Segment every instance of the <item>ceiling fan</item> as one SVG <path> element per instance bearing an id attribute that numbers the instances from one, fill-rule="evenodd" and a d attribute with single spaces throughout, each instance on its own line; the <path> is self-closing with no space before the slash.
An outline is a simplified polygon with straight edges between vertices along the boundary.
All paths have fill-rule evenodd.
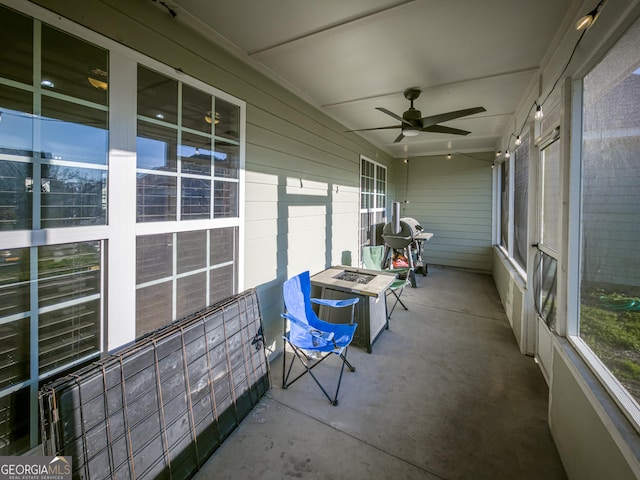
<path id="1" fill-rule="evenodd" d="M 375 108 L 401 122 L 399 125 L 371 128 L 352 130 L 348 130 L 351 132 L 401 128 L 402 130 L 398 137 L 393 142 L 398 143 L 405 137 L 418 135 L 421 132 L 426 132 L 443 133 L 457 135 L 467 135 L 472 132 L 460 129 L 439 125 L 439 123 L 474 114 L 486 111 L 485 107 L 476 107 L 429 116 L 421 118 L 421 114 L 420 110 L 415 109 L 413 105 L 414 100 L 418 98 L 421 92 L 419 89 L 411 88 L 404 91 L 405 98 L 411 102 L 411 107 L 400 116 L 382 107 Z"/>

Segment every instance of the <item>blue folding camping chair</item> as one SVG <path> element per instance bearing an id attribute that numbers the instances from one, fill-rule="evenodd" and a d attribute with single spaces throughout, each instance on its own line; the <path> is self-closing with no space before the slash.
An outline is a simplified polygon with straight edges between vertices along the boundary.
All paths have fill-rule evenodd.
<path id="1" fill-rule="evenodd" d="M 354 321 L 354 308 L 359 298 L 336 300 L 310 298 L 311 286 L 309 272 L 306 271 L 289 279 L 283 284 L 283 293 L 285 308 L 285 312 L 281 315 L 284 320 L 283 389 L 286 389 L 308 372 L 315 382 L 333 405 L 338 405 L 338 395 L 345 365 L 353 372 L 356 368 L 347 361 L 347 349 L 352 341 L 357 325 Z M 332 354 L 338 356 L 341 360 L 341 367 L 337 386 L 333 398 L 329 395 L 312 370 Z M 351 307 L 351 321 L 347 324 L 334 324 L 319 319 L 312 307 L 312 303 L 338 308 Z M 305 370 L 293 379 L 289 380 L 296 357 L 302 364 Z M 286 355 L 287 345 L 291 346 L 294 354 L 287 368 L 287 360 Z"/>

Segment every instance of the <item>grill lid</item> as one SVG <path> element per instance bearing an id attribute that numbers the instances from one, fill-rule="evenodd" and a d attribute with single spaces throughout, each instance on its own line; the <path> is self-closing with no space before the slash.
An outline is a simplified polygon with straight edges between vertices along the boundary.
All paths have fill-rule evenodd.
<path id="1" fill-rule="evenodd" d="M 393 223 L 387 223 L 383 229 L 382 237 L 387 245 L 392 248 L 404 248 L 416 239 L 420 239 L 420 236 L 424 231 L 423 227 L 415 219 L 408 217 L 404 217 L 399 220 L 400 226 L 400 230 L 397 234 L 393 232 Z"/>

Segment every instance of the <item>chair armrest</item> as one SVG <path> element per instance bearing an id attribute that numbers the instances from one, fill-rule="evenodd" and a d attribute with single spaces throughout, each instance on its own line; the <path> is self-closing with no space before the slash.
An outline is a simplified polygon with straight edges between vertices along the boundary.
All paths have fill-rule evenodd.
<path id="1" fill-rule="evenodd" d="M 287 319 L 301 328 L 305 329 L 311 336 L 329 341 L 333 340 L 335 333 L 331 331 L 326 332 L 313 328 L 306 323 L 301 321 L 294 316 L 288 313 L 282 313 L 280 317 Z"/>
<path id="2" fill-rule="evenodd" d="M 313 298 L 310 298 L 311 302 L 317 304 L 332 307 L 339 307 L 337 308 L 352 306 L 359 302 L 359 298 L 355 297 L 356 298 L 351 298 L 339 300 Z"/>

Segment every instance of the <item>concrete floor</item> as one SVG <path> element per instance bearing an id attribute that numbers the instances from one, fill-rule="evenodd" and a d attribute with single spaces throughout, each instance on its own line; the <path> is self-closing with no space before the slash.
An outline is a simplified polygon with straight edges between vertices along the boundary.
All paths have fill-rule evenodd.
<path id="1" fill-rule="evenodd" d="M 389 329 L 382 332 L 370 354 L 357 347 L 350 347 L 347 358 L 357 367 L 354 373 L 345 370 L 338 406 L 331 405 L 308 375 L 286 390 L 281 389 L 282 355 L 271 364 L 272 388 L 261 401 L 197 474 L 196 479 L 360 479 L 564 479 L 566 476 L 547 424 L 548 388 L 533 358 L 520 354 L 491 276 L 430 265 L 428 276 L 417 275 L 418 288 L 406 288 L 402 298 L 410 310 L 395 309 Z M 330 358 L 316 370 L 320 374 L 337 372 L 338 359 Z"/>

